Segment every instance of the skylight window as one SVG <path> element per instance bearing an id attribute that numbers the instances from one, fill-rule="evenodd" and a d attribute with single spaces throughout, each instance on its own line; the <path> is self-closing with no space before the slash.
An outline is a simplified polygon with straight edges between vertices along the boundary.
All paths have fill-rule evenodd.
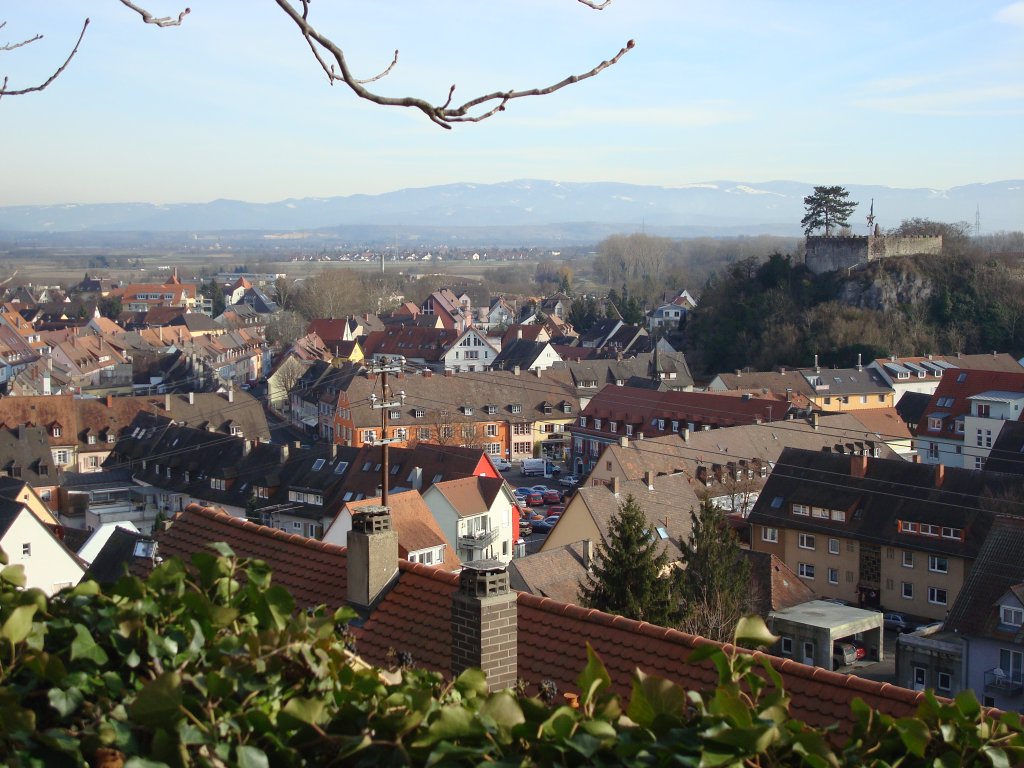
<path id="1" fill-rule="evenodd" d="M 784 500 L 783 496 L 777 496 L 773 498 L 770 506 L 774 509 L 778 509 L 782 507 Z"/>
<path id="2" fill-rule="evenodd" d="M 312 467 L 312 471 L 319 471 L 324 466 L 325 462 L 325 458 L 319 458 L 315 460 L 315 461 Z"/>

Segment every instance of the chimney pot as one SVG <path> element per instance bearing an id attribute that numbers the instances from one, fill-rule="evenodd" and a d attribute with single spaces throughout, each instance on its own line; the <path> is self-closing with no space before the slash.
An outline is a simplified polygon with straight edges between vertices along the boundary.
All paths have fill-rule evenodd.
<path id="1" fill-rule="evenodd" d="M 585 568 L 589 571 L 594 561 L 594 542 L 590 539 L 583 540 L 583 563 Z"/>
<path id="2" fill-rule="evenodd" d="M 478 668 L 485 672 L 489 689 L 495 691 L 514 687 L 518 678 L 517 659 L 517 593 L 509 589 L 509 578 L 504 564 L 497 560 L 481 560 L 464 563 L 460 573 L 459 588 L 452 598 L 450 621 L 452 642 L 451 661 L 452 676 L 456 676 L 467 668 Z"/>
<path id="3" fill-rule="evenodd" d="M 352 529 L 347 536 L 347 557 L 348 601 L 358 607 L 368 609 L 376 604 L 398 575 L 398 545 L 397 532 L 393 529 L 390 508 L 376 505 L 366 505 L 352 516 Z"/>
<path id="4" fill-rule="evenodd" d="M 620 447 L 627 448 L 629 444 L 629 440 L 627 436 L 622 435 L 619 440 Z"/>
<path id="5" fill-rule="evenodd" d="M 646 470 L 644 473 L 644 481 L 648 488 L 648 490 L 653 490 L 653 482 L 655 473 L 651 470 Z"/>
<path id="6" fill-rule="evenodd" d="M 611 489 L 616 497 L 620 494 L 620 479 L 617 475 L 611 479 Z"/>

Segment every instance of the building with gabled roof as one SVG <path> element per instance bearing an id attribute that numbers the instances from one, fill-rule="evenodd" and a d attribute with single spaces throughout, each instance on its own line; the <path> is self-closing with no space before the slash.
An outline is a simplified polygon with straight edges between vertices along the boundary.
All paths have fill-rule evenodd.
<path id="1" fill-rule="evenodd" d="M 462 565 L 454 548 L 420 494 L 412 489 L 401 493 L 390 494 L 388 507 L 391 511 L 394 528 L 398 537 L 399 556 L 406 561 L 422 563 L 455 571 Z M 382 499 L 378 496 L 345 503 L 323 535 L 323 541 L 341 546 L 347 546 L 349 533 L 352 529 L 352 517 L 363 509 L 379 505 Z"/>
<path id="2" fill-rule="evenodd" d="M 24 568 L 26 589 L 37 588 L 49 596 L 63 589 L 77 585 L 85 571 L 85 565 L 63 543 L 48 526 L 19 501 L 0 498 L 0 547 L 8 556 L 9 566 L 20 565 Z"/>
<path id="3" fill-rule="evenodd" d="M 992 525 L 958 596 L 941 626 L 902 635 L 898 640 L 896 675 L 898 683 L 914 690 L 933 689 L 939 694 L 950 697 L 969 688 L 983 704 L 1009 711 L 1024 712 L 1024 560 L 1019 556 L 1024 549 L 1024 517 L 999 515 Z"/>
<path id="4" fill-rule="evenodd" d="M 929 619 L 942 619 L 954 602 L 980 551 L 1003 498 L 1019 507 L 1024 495 L 1024 478 L 937 465 L 932 466 L 891 459 L 874 458 L 865 452 L 839 453 L 788 448 L 782 452 L 749 517 L 752 549 L 776 554 L 820 595 L 843 600 L 862 607 L 895 611 Z"/>
<path id="5" fill-rule="evenodd" d="M 507 564 L 512 558 L 518 535 L 519 510 L 508 484 L 500 477 L 474 475 L 435 482 L 421 494 L 448 540 L 455 544 L 459 560 L 466 561 L 493 559 Z"/>
<path id="6" fill-rule="evenodd" d="M 666 390 L 650 390 L 627 386 L 607 386 L 595 395 L 581 412 L 578 420 L 569 429 L 572 441 L 571 459 L 574 473 L 582 476 L 594 468 L 604 447 L 619 442 L 622 437 L 636 440 L 689 431 L 708 430 L 745 424 L 756 424 L 784 418 L 790 409 L 790 404 L 769 399 L 746 397 L 739 398 L 715 393 Z"/>
<path id="7" fill-rule="evenodd" d="M 922 462 L 931 464 L 940 463 L 971 468 L 982 468 L 1004 423 L 1020 421 L 1024 411 L 1024 370 L 1017 372 L 978 370 L 956 368 L 945 371 L 915 431 L 917 452 Z"/>
<path id="8" fill-rule="evenodd" d="M 891 408 L 895 405 L 894 390 L 876 369 L 859 364 L 854 368 L 835 369 L 820 368 L 815 355 L 815 367 L 799 371 L 806 379 L 814 391 L 810 398 L 813 409 L 825 412 L 843 412 L 862 409 Z"/>

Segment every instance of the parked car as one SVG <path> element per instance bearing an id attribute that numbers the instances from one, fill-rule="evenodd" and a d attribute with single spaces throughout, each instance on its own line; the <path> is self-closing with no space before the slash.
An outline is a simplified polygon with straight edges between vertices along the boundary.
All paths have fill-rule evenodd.
<path id="1" fill-rule="evenodd" d="M 545 485 L 540 484 L 531 486 L 530 490 L 536 492 L 537 492 L 542 494 L 552 489 Z"/>
<path id="2" fill-rule="evenodd" d="M 544 533 L 550 532 L 560 519 L 560 516 L 549 516 L 541 520 L 533 523 L 533 531 Z"/>
<path id="3" fill-rule="evenodd" d="M 548 516 L 558 516 L 562 514 L 565 510 L 565 506 L 561 505 L 553 505 L 548 507 Z"/>
<path id="4" fill-rule="evenodd" d="M 858 659 L 857 652 L 857 648 L 851 643 L 838 641 L 833 644 L 833 653 L 832 657 L 833 663 L 833 669 L 844 666 L 848 666 Z"/>
<path id="5" fill-rule="evenodd" d="M 561 492 L 555 490 L 548 490 L 542 493 L 545 504 L 558 504 L 562 501 Z"/>
<path id="6" fill-rule="evenodd" d="M 524 499 L 533 491 L 529 488 L 515 488 L 513 492 L 519 501 L 520 500 Z"/>
<path id="7" fill-rule="evenodd" d="M 546 464 L 544 459 L 538 459 L 528 458 L 521 461 L 521 475 L 524 477 L 536 475 L 543 476 L 546 472 Z"/>
<path id="8" fill-rule="evenodd" d="M 575 475 L 571 474 L 560 478 L 558 483 L 562 486 L 567 487 L 574 488 L 578 485 L 579 481 L 579 477 Z"/>
<path id="9" fill-rule="evenodd" d="M 911 622 L 903 614 L 897 613 L 885 613 L 883 619 L 883 624 L 885 629 L 894 630 L 899 633 L 910 632 L 917 626 Z"/>
<path id="10" fill-rule="evenodd" d="M 519 528 L 520 536 L 523 537 L 532 535 L 533 531 L 533 521 L 528 520 L 520 520 Z"/>
<path id="11" fill-rule="evenodd" d="M 526 503 L 530 506 L 540 506 L 544 504 L 543 494 L 534 491 L 529 494 L 526 498 Z"/>
<path id="12" fill-rule="evenodd" d="M 492 462 L 498 471 L 509 471 L 512 467 L 512 463 L 508 460 L 504 458 L 498 457 L 491 457 Z"/>

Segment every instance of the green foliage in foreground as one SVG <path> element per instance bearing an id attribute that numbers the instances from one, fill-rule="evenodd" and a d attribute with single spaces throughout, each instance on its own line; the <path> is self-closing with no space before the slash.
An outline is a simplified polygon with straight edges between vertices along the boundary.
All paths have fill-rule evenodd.
<path id="1" fill-rule="evenodd" d="M 788 716 L 789 700 L 775 671 L 751 656 L 702 645 L 690 658 L 716 666 L 720 686 L 704 695 L 637 672 L 628 706 L 611 693 L 608 674 L 593 652 L 578 680 L 578 707 L 556 706 L 520 691 L 488 693 L 480 671 L 468 671 L 453 681 L 419 670 L 379 671 L 358 662 L 343 627 L 349 611 L 296 613 L 290 595 L 272 583 L 265 564 L 239 561 L 221 544 L 219 554 L 195 555 L 191 571 L 174 559 L 160 564 L 146 582 L 126 577 L 110 589 L 89 581 L 49 601 L 38 590 L 24 590 L 20 565 L 0 570 L 0 763 L 12 766 L 160 766 L 501 765 L 808 765 L 1001 766 L 1024 762 L 1024 735 L 1017 715 L 993 721 L 968 694 L 947 705 L 928 697 L 916 718 L 892 719 L 857 704 L 850 715 L 855 732 L 839 746 Z M 773 640 L 759 620 L 742 621 L 736 639 L 748 645 L 765 645 Z"/>

